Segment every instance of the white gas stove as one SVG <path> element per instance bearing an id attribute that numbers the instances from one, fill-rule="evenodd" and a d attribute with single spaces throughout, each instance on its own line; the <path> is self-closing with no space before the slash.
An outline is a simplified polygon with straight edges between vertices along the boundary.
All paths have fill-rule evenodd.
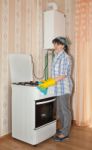
<path id="1" fill-rule="evenodd" d="M 30 144 L 35 145 L 53 136 L 56 132 L 56 125 L 55 112 L 54 107 L 56 99 L 54 92 L 54 87 L 52 87 L 48 88 L 47 94 L 45 96 L 42 92 L 41 93 L 37 87 L 38 83 L 39 82 L 33 82 L 32 65 L 31 56 L 22 54 L 10 54 L 9 58 L 10 64 L 11 81 L 12 93 L 12 137 L 13 137 L 22 141 L 26 142 Z"/>

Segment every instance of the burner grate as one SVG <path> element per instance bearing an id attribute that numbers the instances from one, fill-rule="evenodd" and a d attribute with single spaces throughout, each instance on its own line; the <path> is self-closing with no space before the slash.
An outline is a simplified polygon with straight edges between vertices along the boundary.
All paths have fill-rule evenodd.
<path id="1" fill-rule="evenodd" d="M 35 81 L 31 81 L 29 82 L 23 82 L 13 83 L 13 84 L 17 85 L 21 85 L 28 86 L 26 85 L 31 86 L 38 86 L 39 84 L 39 82 L 37 81 L 33 82 Z"/>

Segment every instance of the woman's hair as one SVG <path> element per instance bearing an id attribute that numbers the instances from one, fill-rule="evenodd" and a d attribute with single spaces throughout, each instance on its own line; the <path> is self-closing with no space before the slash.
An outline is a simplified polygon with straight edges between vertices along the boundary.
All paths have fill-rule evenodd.
<path id="1" fill-rule="evenodd" d="M 68 54 L 69 49 L 67 39 L 63 37 L 56 37 L 56 38 L 52 40 L 53 45 L 54 44 L 56 44 L 61 45 L 59 44 L 64 45 L 64 51 Z"/>

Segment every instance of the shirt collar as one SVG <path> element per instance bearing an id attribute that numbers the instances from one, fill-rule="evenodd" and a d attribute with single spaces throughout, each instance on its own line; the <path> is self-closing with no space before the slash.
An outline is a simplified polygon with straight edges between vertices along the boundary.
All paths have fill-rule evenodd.
<path id="1" fill-rule="evenodd" d="M 63 50 L 58 53 L 55 53 L 55 56 L 58 57 L 65 51 Z"/>
<path id="2" fill-rule="evenodd" d="M 62 52 L 56 53 L 55 52 L 55 57 L 53 63 L 57 63 L 56 62 L 60 55 L 61 56 L 63 54 L 64 50 L 60 51 Z"/>

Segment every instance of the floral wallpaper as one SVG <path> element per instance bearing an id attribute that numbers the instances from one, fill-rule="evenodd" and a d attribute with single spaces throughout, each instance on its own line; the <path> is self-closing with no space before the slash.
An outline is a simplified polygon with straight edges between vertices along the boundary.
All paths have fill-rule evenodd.
<path id="1" fill-rule="evenodd" d="M 43 44 L 42 41 L 42 10 L 43 6 L 42 0 L 0 0 L 0 135 L 4 135 L 10 132 L 11 130 L 11 94 L 10 77 L 9 70 L 8 57 L 10 53 L 23 53 L 32 54 L 34 58 L 35 66 L 36 73 L 40 75 L 43 65 L 40 66 L 42 60 L 43 59 L 38 59 L 39 57 L 42 58 L 43 53 L 42 44 Z"/>
<path id="2" fill-rule="evenodd" d="M 47 4 L 47 3 L 51 1 L 51 0 L 0 0 L 0 136 L 4 135 L 10 132 L 11 132 L 11 94 L 10 77 L 8 59 L 8 55 L 11 53 L 19 53 L 32 54 L 35 64 L 35 73 L 39 76 L 41 76 L 43 71 L 44 65 L 44 59 L 43 54 L 44 56 L 43 43 L 43 21 L 42 19 L 43 15 L 43 11 L 46 10 Z M 64 10 L 64 1 L 62 0 L 52 0 L 54 1 L 59 5 L 59 10 Z"/>

